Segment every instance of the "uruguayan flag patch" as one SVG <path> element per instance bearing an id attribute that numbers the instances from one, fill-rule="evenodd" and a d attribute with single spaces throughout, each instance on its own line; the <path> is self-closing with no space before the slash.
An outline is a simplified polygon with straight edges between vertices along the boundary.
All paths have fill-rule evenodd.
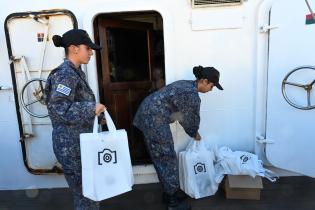
<path id="1" fill-rule="evenodd" d="M 58 84 L 56 91 L 61 93 L 67 96 L 69 96 L 69 95 L 71 91 L 72 90 L 68 87 L 64 85 L 60 84 Z"/>

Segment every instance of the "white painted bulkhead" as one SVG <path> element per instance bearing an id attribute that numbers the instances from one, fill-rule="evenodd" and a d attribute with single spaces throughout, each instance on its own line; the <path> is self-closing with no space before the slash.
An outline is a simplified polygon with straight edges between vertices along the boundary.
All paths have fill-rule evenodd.
<path id="1" fill-rule="evenodd" d="M 179 79 L 194 79 L 191 68 L 196 65 L 213 66 L 220 70 L 221 74 L 220 83 L 224 86 L 224 91 L 215 90 L 207 94 L 202 94 L 200 135 L 211 145 L 225 145 L 234 149 L 255 152 L 255 136 L 261 135 L 263 122 L 255 117 L 256 111 L 264 109 L 263 86 L 256 85 L 265 82 L 256 78 L 263 77 L 267 67 L 266 63 L 268 55 L 266 51 L 267 47 L 266 37 L 261 37 L 259 30 L 261 19 L 265 21 L 268 17 L 271 6 L 274 1 L 252 0 L 245 1 L 242 5 L 222 7 L 191 8 L 189 0 L 136 0 L 132 1 L 128 0 L 54 1 L 40 1 L 30 0 L 26 2 L 5 2 L 0 9 L 0 18 L 3 24 L 6 16 L 17 12 L 36 11 L 60 8 L 70 10 L 76 16 L 79 28 L 86 29 L 93 38 L 93 19 L 97 14 L 119 12 L 146 11 L 156 11 L 160 13 L 163 19 L 164 42 L 165 48 L 165 71 L 167 84 Z M 16 117 L 13 90 L 0 90 L 0 97 L 0 157 L 0 189 L 22 189 L 63 187 L 67 185 L 62 175 L 34 175 L 29 173 L 24 166 L 21 148 L 19 140 L 19 131 Z M 0 55 L 0 85 L 12 87 L 12 83 L 8 56 L 6 50 L 1 50 Z M 144 183 L 157 181 L 152 166 L 136 166 L 134 170 L 136 183 Z M 172 127 L 177 152 L 184 148 L 189 138 L 183 131 L 179 124 L 174 123 Z M 94 91 L 98 96 L 96 61 L 94 57 L 86 67 L 89 83 Z M 7 49 L 3 27 L 0 31 L 0 49 Z M 260 151 L 259 145 L 256 150 Z"/>

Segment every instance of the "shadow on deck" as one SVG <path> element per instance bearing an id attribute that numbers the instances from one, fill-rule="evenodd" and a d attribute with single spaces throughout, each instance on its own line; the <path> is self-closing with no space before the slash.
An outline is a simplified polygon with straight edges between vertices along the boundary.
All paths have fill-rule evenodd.
<path id="1" fill-rule="evenodd" d="M 249 200 L 226 200 L 222 188 L 213 196 L 197 200 L 191 199 L 193 210 L 315 210 L 315 179 L 307 177 L 282 177 L 275 183 L 271 183 L 267 180 L 264 180 L 264 188 L 261 193 L 261 200 L 257 201 Z M 72 210 L 72 195 L 68 189 L 41 189 L 37 196 L 31 194 L 23 190 L 15 191 L 0 191 L 0 210 Z M 145 185 L 135 185 L 133 191 L 124 194 L 104 201 L 101 204 L 100 210 L 163 210 L 167 208 L 161 203 L 161 188 L 159 184 L 149 184 Z"/>

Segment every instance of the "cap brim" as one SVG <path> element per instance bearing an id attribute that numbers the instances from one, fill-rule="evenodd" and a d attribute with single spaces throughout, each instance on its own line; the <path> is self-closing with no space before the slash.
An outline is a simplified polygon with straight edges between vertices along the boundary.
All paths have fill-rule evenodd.
<path id="1" fill-rule="evenodd" d="M 219 90 L 223 90 L 223 87 L 218 83 L 215 84 L 215 85 Z"/>
<path id="2" fill-rule="evenodd" d="M 93 43 L 91 43 L 87 46 L 91 47 L 93 50 L 98 50 L 102 49 L 102 47 Z"/>

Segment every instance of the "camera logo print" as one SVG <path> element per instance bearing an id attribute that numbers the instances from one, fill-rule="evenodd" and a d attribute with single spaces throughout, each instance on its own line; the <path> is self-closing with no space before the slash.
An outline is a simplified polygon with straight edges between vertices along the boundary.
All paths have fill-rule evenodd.
<path id="1" fill-rule="evenodd" d="M 113 151 L 107 148 L 106 147 L 103 151 L 99 152 L 98 153 L 98 165 L 102 165 L 108 163 L 116 164 L 117 162 L 117 156 L 116 151 Z"/>
<path id="2" fill-rule="evenodd" d="M 206 173 L 206 168 L 204 163 L 202 163 L 198 162 L 195 166 L 194 164 L 194 170 L 195 174 L 202 173 Z"/>
<path id="3" fill-rule="evenodd" d="M 242 162 L 240 163 L 242 164 L 246 164 L 248 160 L 249 161 L 251 158 L 251 157 L 246 155 L 242 155 L 240 158 Z"/>

